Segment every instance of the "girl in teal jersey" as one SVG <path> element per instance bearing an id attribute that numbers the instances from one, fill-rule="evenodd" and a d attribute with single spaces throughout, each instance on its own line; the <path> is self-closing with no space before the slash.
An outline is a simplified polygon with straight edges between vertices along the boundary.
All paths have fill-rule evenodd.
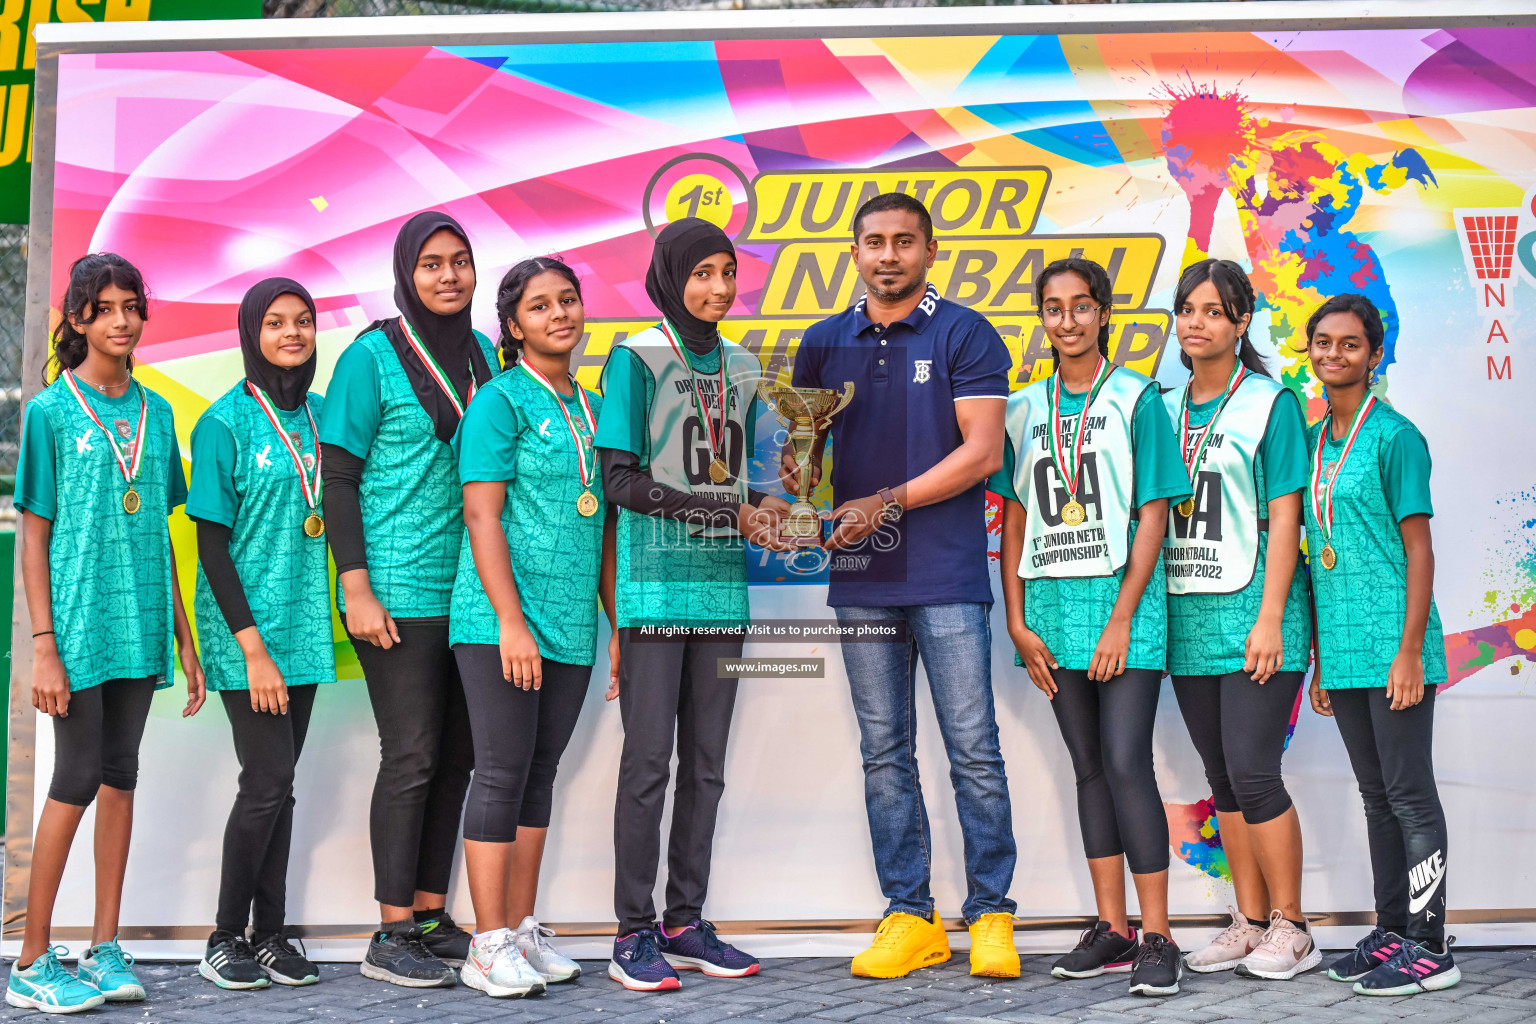
<path id="1" fill-rule="evenodd" d="M 491 379 L 498 360 L 489 341 L 472 328 L 470 304 L 475 284 L 474 258 L 464 229 L 445 213 L 430 211 L 409 219 L 397 235 L 393 257 L 397 315 L 374 323 L 341 355 L 329 385 L 321 427 L 327 534 L 337 567 L 338 605 L 362 667 L 380 736 L 381 758 L 370 812 L 370 837 L 381 920 L 361 968 L 365 976 L 409 987 L 450 986 L 469 949 L 470 935 L 455 925 L 444 906 L 474 754 L 463 690 L 449 642 L 449 610 L 463 535 L 462 496 L 451 443 L 469 399 Z"/>
<path id="2" fill-rule="evenodd" d="M 219 691 L 232 731 L 240 771 L 238 793 L 225 830 L 217 916 L 199 973 L 228 990 L 318 982 L 318 968 L 299 953 L 283 934 L 295 766 L 304 744 L 318 685 L 336 680 L 327 557 L 320 511 L 320 457 L 316 427 L 323 401 L 308 390 L 316 370 L 314 301 L 298 282 L 272 277 L 250 288 L 241 304 L 237 320 L 246 376 L 205 411 L 192 434 L 192 479 L 186 513 L 197 522 L 200 559 L 195 604 L 210 690 Z M 248 944 L 245 929 L 254 912 L 254 930 Z"/>
<path id="3" fill-rule="evenodd" d="M 1174 305 L 1182 363 L 1191 370 L 1190 382 L 1164 396 L 1188 466 L 1195 495 L 1173 511 L 1164 550 L 1168 581 L 1169 663 L 1180 708 L 1211 785 L 1221 836 L 1237 897 L 1231 925 L 1206 946 L 1187 955 L 1186 966 L 1203 973 L 1232 969 L 1245 976 L 1285 980 L 1321 962 L 1300 907 L 1302 846 L 1299 820 L 1282 780 L 1281 761 L 1311 650 L 1310 616 L 1304 573 L 1299 571 L 1301 503 L 1307 467 L 1304 419 L 1293 393 L 1273 380 L 1248 338 L 1255 296 L 1244 270 L 1232 261 L 1206 259 L 1186 269 L 1176 289 Z"/>
<path id="4" fill-rule="evenodd" d="M 108 1001 L 144 999 L 144 989 L 115 939 L 131 831 L 139 748 L 154 690 L 169 686 L 174 670 L 173 635 L 189 690 L 183 717 L 196 713 L 204 701 L 204 681 L 180 595 L 166 518 L 187 496 L 170 405 L 133 378 L 131 354 L 140 340 L 148 308 L 142 276 L 116 254 L 91 254 L 74 262 L 53 341 L 57 377 L 26 406 L 15 502 L 22 511 L 22 573 L 34 639 L 32 705 L 54 719 L 54 776 L 34 833 L 25 933 L 5 996 L 9 1005 L 69 1013 Z M 97 805 L 95 852 L 96 911 L 91 946 L 81 958 L 78 979 L 63 969 L 49 941 L 51 916 L 63 869 L 81 817 L 94 799 Z"/>
<path id="5" fill-rule="evenodd" d="M 455 442 L 463 488 L 466 530 L 453 597 L 450 636 L 463 681 L 474 735 L 475 767 L 464 818 L 466 865 L 477 930 L 461 979 L 492 996 L 520 996 L 578 976 L 580 967 L 552 947 L 534 913 L 540 863 L 552 812 L 552 792 L 558 763 L 578 721 L 596 656 L 599 596 L 614 626 L 614 516 L 604 500 L 593 435 L 602 400 L 575 383 L 570 358 L 584 336 L 584 313 L 578 279 L 566 263 L 541 257 L 517 264 L 502 278 L 497 301 L 503 358 L 508 370 L 494 379 L 470 405 Z M 609 638 L 610 700 L 617 695 L 618 635 L 614 628 Z"/>
<path id="6" fill-rule="evenodd" d="M 1311 478 L 1304 504 L 1316 621 L 1317 665 L 1309 693 L 1313 709 L 1336 719 L 1363 798 L 1376 900 L 1376 928 L 1350 953 L 1330 964 L 1329 977 L 1354 983 L 1354 992 L 1369 995 L 1401 995 L 1451 987 L 1461 979 L 1445 938 L 1447 830 L 1434 775 L 1432 748 L 1436 686 L 1448 679 L 1442 627 L 1432 595 L 1435 565 L 1431 539 L 1430 457 L 1424 437 L 1405 416 L 1370 394 L 1373 371 L 1383 356 L 1384 332 L 1379 312 L 1364 295 L 1340 295 L 1327 300 L 1307 322 L 1308 352 L 1314 372 L 1326 389 L 1329 413 L 1310 429 Z"/>
<path id="7" fill-rule="evenodd" d="M 1013 393 L 1008 403 L 1004 467 L 989 486 L 1006 499 L 1002 544 L 1003 584 L 1010 636 L 1029 675 L 1050 700 L 1074 765 L 1083 838 L 1100 919 L 1053 969 L 1054 976 L 1075 978 L 1130 971 L 1132 994 L 1169 995 L 1178 992 L 1180 952 L 1170 938 L 1167 911 L 1168 830 L 1152 764 L 1152 735 L 1161 679 L 1166 662 L 1166 601 L 1161 546 L 1169 503 L 1189 497 L 1190 486 L 1155 382 L 1107 359 L 1113 285 L 1103 267 L 1084 258 L 1070 258 L 1048 265 L 1035 284 L 1042 322 L 1056 359 L 1053 375 Z M 1124 875 L 1127 864 L 1134 878 L 1144 930 L 1139 940 L 1127 923 Z"/>

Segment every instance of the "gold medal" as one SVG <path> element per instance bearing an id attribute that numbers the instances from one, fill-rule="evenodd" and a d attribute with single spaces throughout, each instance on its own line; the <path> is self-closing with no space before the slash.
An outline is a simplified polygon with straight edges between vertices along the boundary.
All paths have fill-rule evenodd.
<path id="1" fill-rule="evenodd" d="M 306 535 L 311 538 L 318 538 L 324 533 L 325 527 L 323 518 L 317 513 L 311 512 L 305 519 L 303 523 L 303 529 Z"/>
<path id="2" fill-rule="evenodd" d="M 1175 511 L 1181 516 L 1185 518 L 1189 518 L 1194 514 L 1195 508 L 1195 499 L 1191 497 L 1181 502 L 1175 507 Z"/>
<path id="3" fill-rule="evenodd" d="M 708 470 L 710 478 L 715 484 L 723 484 L 729 479 L 731 474 L 727 465 L 722 458 L 716 455 L 710 464 Z"/>
<path id="4" fill-rule="evenodd" d="M 125 512 L 129 514 L 135 514 L 141 509 L 141 499 L 136 490 L 130 487 L 123 496 L 122 503 Z"/>
<path id="5" fill-rule="evenodd" d="M 1079 525 L 1085 520 L 1086 512 L 1085 507 L 1075 499 L 1067 502 L 1061 509 L 1061 518 L 1064 524 L 1075 527 Z"/>
<path id="6" fill-rule="evenodd" d="M 1322 567 L 1326 570 L 1330 570 L 1334 569 L 1337 563 L 1337 555 L 1330 542 L 1324 546 L 1320 554 L 1320 560 Z"/>
<path id="7" fill-rule="evenodd" d="M 576 503 L 577 511 L 584 517 L 590 517 L 598 511 L 599 505 L 598 498 L 589 490 L 585 490 L 578 498 Z"/>

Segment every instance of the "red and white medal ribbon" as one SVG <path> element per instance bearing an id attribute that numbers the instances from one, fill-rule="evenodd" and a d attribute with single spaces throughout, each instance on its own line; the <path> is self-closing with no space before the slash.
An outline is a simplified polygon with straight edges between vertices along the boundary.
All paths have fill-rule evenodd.
<path id="1" fill-rule="evenodd" d="M 320 505 L 323 486 L 321 475 L 322 458 L 317 426 L 307 401 L 303 405 L 310 423 L 314 442 L 314 470 L 312 476 L 305 470 L 301 454 L 284 428 L 270 399 L 261 388 L 247 380 L 247 389 L 262 410 L 295 464 L 301 486 L 301 490 L 308 507 L 312 510 Z"/>
<path id="2" fill-rule="evenodd" d="M 1214 426 L 1226 405 L 1246 375 L 1246 368 L 1240 363 L 1235 363 L 1227 388 L 1215 410 L 1200 433 L 1193 456 L 1190 452 L 1189 401 L 1191 388 L 1187 386 L 1181 400 L 1181 451 L 1193 485 L 1206 446 L 1212 435 Z"/>
<path id="3" fill-rule="evenodd" d="M 580 477 L 584 492 L 590 492 L 590 481 L 596 469 L 595 449 L 590 469 L 587 457 L 588 446 L 584 444 L 564 401 L 548 379 L 538 370 L 530 365 L 524 358 L 516 364 L 522 369 L 553 397 L 564 418 L 576 447 Z M 573 378 L 570 378 L 574 393 L 578 398 L 588 427 L 595 438 L 596 423 L 584 390 Z"/>
<path id="4" fill-rule="evenodd" d="M 1350 453 L 1367 415 L 1376 402 L 1375 395 L 1367 394 L 1355 414 L 1345 438 L 1339 457 L 1335 462 L 1334 471 L 1325 487 L 1321 486 L 1324 462 L 1323 455 L 1331 429 L 1331 404 L 1327 407 L 1319 434 L 1309 490 L 1314 515 L 1323 533 L 1325 546 L 1331 543 L 1331 532 L 1334 506 L 1332 495 L 1346 459 Z M 1324 491 L 1321 500 L 1318 493 L 1320 489 Z"/>
<path id="5" fill-rule="evenodd" d="M 141 469 L 147 420 L 147 396 L 143 387 L 134 382 L 140 393 L 141 405 L 131 461 L 124 458 L 117 441 L 88 404 L 71 370 L 63 369 L 62 376 L 82 409 L 101 430 L 108 440 L 115 459 L 125 480 L 131 488 Z"/>
<path id="6" fill-rule="evenodd" d="M 696 408 L 709 434 L 712 458 L 719 459 L 723 448 L 721 441 L 725 429 L 727 397 L 725 381 L 726 353 L 721 349 L 717 397 L 720 408 L 719 425 L 711 419 L 698 389 L 698 379 L 691 364 L 668 322 L 664 318 L 660 326 L 671 347 L 690 375 Z"/>
<path id="7" fill-rule="evenodd" d="M 1063 452 L 1060 442 L 1061 426 L 1060 403 L 1061 379 L 1059 368 L 1053 375 L 1053 389 L 1051 393 L 1049 448 L 1070 500 L 1074 502 L 1081 462 L 1081 454 L 1089 408 L 1113 366 L 1100 355 L 1092 383 L 1084 401 L 1084 405 L 1078 417 L 1077 427 L 1069 452 Z M 1065 459 L 1065 454 L 1070 454 L 1070 471 Z"/>
<path id="8" fill-rule="evenodd" d="M 463 417 L 464 405 L 460 401 L 445 372 L 420 339 L 407 320 L 401 315 L 399 322 L 409 344 L 439 387 L 448 398 L 459 417 Z M 472 400 L 477 392 L 472 363 L 469 371 L 468 400 Z"/>

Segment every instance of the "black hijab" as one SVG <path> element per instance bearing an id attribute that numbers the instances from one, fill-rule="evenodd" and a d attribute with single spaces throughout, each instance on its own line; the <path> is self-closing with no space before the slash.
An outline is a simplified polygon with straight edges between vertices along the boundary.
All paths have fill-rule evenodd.
<path id="1" fill-rule="evenodd" d="M 709 256 L 723 252 L 736 256 L 734 247 L 729 237 L 717 226 L 698 218 L 685 218 L 670 223 L 658 234 L 646 280 L 646 292 L 690 350 L 698 354 L 707 353 L 715 346 L 718 336 L 718 324 L 696 318 L 684 305 L 683 290 L 694 268 Z"/>
<path id="2" fill-rule="evenodd" d="M 438 211 L 427 211 L 410 218 L 399 230 L 393 252 L 396 306 L 441 367 L 462 404 L 467 404 L 471 375 L 477 387 L 489 381 L 493 373 L 473 333 L 471 305 L 451 315 L 436 314 L 427 308 L 417 292 L 413 276 L 424 243 L 437 231 L 447 229 L 462 239 L 473 266 L 473 254 L 465 231 L 453 217 Z M 388 337 L 422 407 L 433 421 L 435 437 L 450 443 L 459 424 L 459 416 L 401 330 L 397 317 L 371 324 L 369 329 L 381 328 Z"/>
<path id="3" fill-rule="evenodd" d="M 317 356 L 314 351 L 305 362 L 290 368 L 280 367 L 270 362 L 261 351 L 260 338 L 266 311 L 278 297 L 289 293 L 301 299 L 314 317 L 315 307 L 313 299 L 304 287 L 291 279 L 276 277 L 258 282 L 247 291 L 239 305 L 238 326 L 246 379 L 264 391 L 279 410 L 296 411 L 305 401 L 316 371 Z"/>

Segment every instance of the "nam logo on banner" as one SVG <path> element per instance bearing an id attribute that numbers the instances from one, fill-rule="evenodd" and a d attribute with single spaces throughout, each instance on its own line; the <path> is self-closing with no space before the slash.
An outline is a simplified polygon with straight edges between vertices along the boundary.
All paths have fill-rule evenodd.
<path id="1" fill-rule="evenodd" d="M 1480 331 L 1488 348 L 1486 355 L 1486 374 L 1489 381 L 1512 381 L 1518 354 L 1512 351 L 1511 341 L 1504 320 L 1510 307 L 1513 287 L 1522 278 L 1527 285 L 1536 285 L 1536 189 L 1526 197 L 1525 207 L 1489 208 L 1459 208 L 1454 211 L 1454 219 L 1460 242 L 1464 263 L 1482 321 Z"/>
<path id="2" fill-rule="evenodd" d="M 1173 328 L 1170 311 L 1146 307 L 1166 244 L 1160 234 L 1037 234 L 1035 230 L 1051 175 L 1045 167 L 938 169 L 930 167 L 870 171 L 774 170 L 749 178 L 730 162 L 711 154 L 693 154 L 669 161 L 654 174 L 646 188 L 643 213 L 650 230 L 682 217 L 700 217 L 721 227 L 741 245 L 769 252 L 770 271 L 757 298 L 757 316 L 730 319 L 724 331 L 760 357 L 770 377 L 786 367 L 803 332 L 814 322 L 850 307 L 865 292 L 851 253 L 853 216 L 865 201 L 885 192 L 905 192 L 926 203 L 940 244 L 929 279 L 943 296 L 985 314 L 998 330 L 1013 356 L 1015 389 L 1050 372 L 1049 347 L 1036 311 L 1034 280 L 1046 264 L 1067 256 L 1084 256 L 1106 266 L 1115 289 L 1109 348 L 1115 361 L 1153 377 Z M 579 366 L 601 366 L 614 343 L 650 325 L 651 321 L 591 319 Z"/>

